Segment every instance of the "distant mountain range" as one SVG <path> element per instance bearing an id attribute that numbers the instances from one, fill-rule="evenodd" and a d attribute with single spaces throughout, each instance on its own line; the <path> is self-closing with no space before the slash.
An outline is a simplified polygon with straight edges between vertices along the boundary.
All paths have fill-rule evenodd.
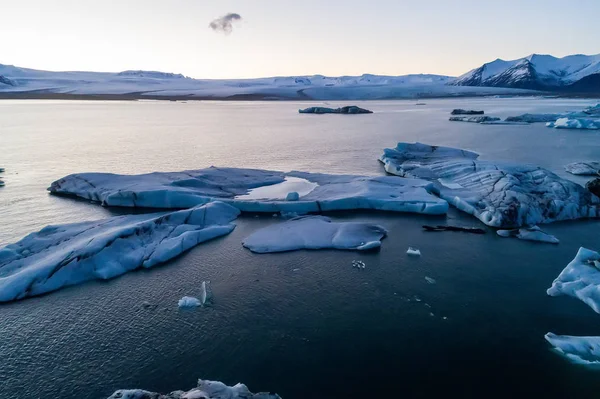
<path id="1" fill-rule="evenodd" d="M 558 58 L 548 55 L 533 54 L 527 57 L 510 61 L 505 61 L 500 59 L 484 64 L 478 68 L 472 70 L 454 80 L 451 84 L 459 86 L 500 87 L 548 91 L 571 92 L 591 92 L 600 93 L 600 55 L 574 55 Z"/>
<path id="2" fill-rule="evenodd" d="M 534 54 L 527 57 L 511 61 L 497 60 L 483 65 L 457 78 L 447 76 L 421 74 L 398 76 L 371 75 L 330 77 L 320 75 L 242 79 L 194 79 L 178 74 L 153 71 L 130 70 L 117 73 L 95 72 L 52 72 L 0 64 L 0 98 L 73 98 L 95 96 L 107 98 L 248 99 L 278 99 L 353 100 L 495 95 L 516 95 L 533 94 L 540 91 L 585 94 L 600 94 L 600 56 L 573 55 L 562 58 Z"/>

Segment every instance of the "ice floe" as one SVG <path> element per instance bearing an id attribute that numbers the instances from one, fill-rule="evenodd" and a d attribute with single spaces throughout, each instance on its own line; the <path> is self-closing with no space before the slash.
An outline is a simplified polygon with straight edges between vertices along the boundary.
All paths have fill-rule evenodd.
<path id="1" fill-rule="evenodd" d="M 546 126 L 551 128 L 562 129 L 573 129 L 592 130 L 596 130 L 600 129 L 600 119 L 576 118 L 566 117 L 564 118 L 560 118 L 553 122 L 549 122 Z"/>
<path id="2" fill-rule="evenodd" d="M 323 216 L 318 215 L 314 216 L 303 216 L 289 220 L 285 222 L 268 226 L 253 233 L 243 241 L 243 246 L 256 253 L 268 253 L 289 251 L 303 249 L 324 249 L 328 248 L 350 250 L 369 250 L 379 248 L 381 244 L 381 240 L 387 233 L 385 229 L 378 225 L 356 222 L 348 222 L 340 223 L 332 222 L 330 218 Z"/>
<path id="3" fill-rule="evenodd" d="M 592 365 L 596 366 L 600 365 L 600 337 L 590 336 L 576 336 L 558 335 L 551 333 L 547 333 L 544 338 L 553 346 L 554 350 L 561 354 L 574 363 L 585 365 Z"/>
<path id="4" fill-rule="evenodd" d="M 453 109 L 455 110 L 451 111 L 451 115 L 483 115 L 485 111 L 481 110 L 473 110 L 457 109 Z"/>
<path id="5" fill-rule="evenodd" d="M 387 172 L 398 176 L 428 179 L 434 183 L 430 191 L 438 195 L 460 210 L 473 215 L 489 226 L 500 228 L 512 228 L 556 221 L 583 218 L 595 218 L 600 216 L 600 199 L 578 184 L 568 181 L 541 167 L 511 163 L 478 160 L 478 154 L 468 151 L 447 147 L 434 146 L 418 143 L 399 143 L 396 148 L 386 149 L 380 159 Z"/>
<path id="6" fill-rule="evenodd" d="M 571 163 L 565 166 L 565 170 L 570 173 L 576 175 L 591 175 L 591 176 L 600 174 L 600 161 L 590 161 L 588 162 L 577 162 Z"/>
<path id="7" fill-rule="evenodd" d="M 70 224 L 50 226 L 27 236 L 20 241 L 0 249 L 0 302 L 10 301 L 41 294 L 94 279 L 110 279 L 139 268 L 150 268 L 173 258 L 202 242 L 230 233 L 236 226 L 231 223 L 239 214 L 239 210 L 224 203 L 216 202 L 206 205 L 170 213 L 119 216 L 101 220 Z"/>
<path id="8" fill-rule="evenodd" d="M 115 391 L 108 399 L 282 399 L 278 394 L 262 392 L 254 394 L 250 392 L 246 385 L 239 383 L 233 386 L 228 386 L 222 382 L 205 380 L 199 379 L 197 387 L 187 391 L 178 390 L 165 395 L 154 392 L 147 391 L 139 389 L 123 389 Z"/>
<path id="9" fill-rule="evenodd" d="M 339 108 L 315 107 L 311 107 L 304 109 L 300 109 L 298 113 L 323 114 L 368 114 L 373 113 L 372 111 L 355 106 L 345 106 Z"/>
<path id="10" fill-rule="evenodd" d="M 551 296 L 567 295 L 572 296 L 581 300 L 593 309 L 595 312 L 600 313 L 600 253 L 584 248 L 580 248 L 576 256 L 566 267 L 554 281 L 551 287 L 547 290 L 547 294 Z"/>
<path id="11" fill-rule="evenodd" d="M 210 167 L 205 169 L 180 172 L 158 172 L 140 175 L 121 175 L 102 173 L 84 173 L 70 175 L 54 182 L 49 189 L 50 193 L 76 196 L 111 206 L 162 208 L 186 208 L 216 200 L 226 202 L 245 212 L 295 212 L 301 214 L 312 212 L 340 210 L 365 209 L 432 214 L 445 214 L 448 208 L 447 202 L 429 193 L 432 183 L 418 179 L 402 179 L 391 176 L 372 177 L 349 175 L 336 175 L 300 172 L 279 172 L 266 170 Z M 296 191 L 299 197 L 297 201 L 288 200 L 288 195 Z"/>
<path id="12" fill-rule="evenodd" d="M 502 237 L 514 237 L 522 240 L 542 242 L 545 243 L 559 244 L 559 240 L 554 236 L 547 233 L 543 231 L 537 226 L 532 226 L 532 227 L 516 229 L 508 230 L 498 230 L 497 234 Z"/>

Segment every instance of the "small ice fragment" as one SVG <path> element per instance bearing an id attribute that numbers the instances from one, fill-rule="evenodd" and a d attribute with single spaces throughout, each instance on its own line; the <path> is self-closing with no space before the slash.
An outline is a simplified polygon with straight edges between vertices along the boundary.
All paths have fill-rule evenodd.
<path id="1" fill-rule="evenodd" d="M 297 268 L 292 269 L 293 272 L 299 271 L 301 269 Z"/>
<path id="2" fill-rule="evenodd" d="M 420 250 L 412 247 L 409 247 L 406 253 L 409 255 L 414 256 L 421 256 L 421 254 Z"/>
<path id="3" fill-rule="evenodd" d="M 299 196 L 298 192 L 289 192 L 286 197 L 286 201 L 297 201 L 299 200 Z"/>
<path id="4" fill-rule="evenodd" d="M 425 279 L 428 282 L 426 283 L 432 284 L 436 284 L 436 280 L 432 278 L 426 276 Z"/>
<path id="5" fill-rule="evenodd" d="M 415 301 L 417 302 L 421 302 L 422 300 L 422 299 L 415 295 L 414 298 Z"/>
<path id="6" fill-rule="evenodd" d="M 433 312 L 432 314 L 430 311 L 429 315 L 432 317 L 434 317 L 435 316 Z"/>
<path id="7" fill-rule="evenodd" d="M 365 263 L 359 260 L 353 260 L 352 262 L 352 266 L 357 268 L 360 269 L 365 269 L 366 267 Z"/>
<path id="8" fill-rule="evenodd" d="M 445 316 L 441 318 L 444 320 L 447 320 L 447 317 Z"/>
<path id="9" fill-rule="evenodd" d="M 180 308 L 189 308 L 201 306 L 201 303 L 199 299 L 194 297 L 184 296 L 178 302 L 179 309 Z"/>
<path id="10" fill-rule="evenodd" d="M 206 305 L 211 302 L 212 297 L 212 293 L 210 287 L 210 281 L 203 281 L 201 285 L 201 295 L 200 299 L 201 303 L 202 306 Z"/>

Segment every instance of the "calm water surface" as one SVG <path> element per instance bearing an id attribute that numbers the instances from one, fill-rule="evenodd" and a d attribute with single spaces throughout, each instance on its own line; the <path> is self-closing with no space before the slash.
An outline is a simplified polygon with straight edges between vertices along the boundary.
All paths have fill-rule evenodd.
<path id="1" fill-rule="evenodd" d="M 425 397 L 594 397 L 600 389 L 600 372 L 571 364 L 549 350 L 543 334 L 600 335 L 600 316 L 576 299 L 547 297 L 545 291 L 581 245 L 598 250 L 600 221 L 556 223 L 544 228 L 561 239 L 561 245 L 553 246 L 498 238 L 491 229 L 483 236 L 455 233 L 423 233 L 420 226 L 425 223 L 444 223 L 446 218 L 380 213 L 334 213 L 333 219 L 371 221 L 384 225 L 390 233 L 379 253 L 366 254 L 338 251 L 306 251 L 266 255 L 254 255 L 240 246 L 242 239 L 260 227 L 279 221 L 271 216 L 241 217 L 233 234 L 202 245 L 162 267 L 128 274 L 107 282 L 93 282 L 0 307 L 0 398 L 105 398 L 118 388 L 137 387 L 163 392 L 194 387 L 197 377 L 245 383 L 253 390 L 275 390 L 284 398 Z M 0 191 L 0 245 L 11 243 L 46 225 L 101 218 L 122 212 L 75 200 L 50 196 L 44 191 L 52 181 L 70 173 L 90 171 L 124 173 L 194 169 L 212 165 L 375 175 L 384 173 L 376 159 L 383 149 L 403 140 L 455 146 L 477 151 L 486 159 L 512 160 L 541 165 L 575 181 L 586 182 L 563 172 L 564 163 L 599 158 L 600 132 L 552 130 L 542 126 L 489 126 L 447 122 L 449 111 L 457 107 L 485 109 L 487 114 L 505 116 L 529 112 L 560 112 L 580 109 L 595 102 L 591 100 L 536 99 L 459 99 L 426 101 L 426 107 L 407 101 L 357 103 L 376 112 L 372 116 L 298 115 L 296 109 L 312 103 L 0 101 L 0 129 L 5 186 Z M 198 295 L 201 281 L 211 279 L 216 302 L 212 308 L 178 311 L 177 300 L 184 295 Z M 448 223 L 481 226 L 477 220 L 451 210 Z M 423 257 L 409 258 L 405 253 L 408 246 L 419 247 Z M 365 271 L 351 268 L 353 258 L 366 262 Z M 428 284 L 424 277 L 434 278 L 437 284 Z"/>

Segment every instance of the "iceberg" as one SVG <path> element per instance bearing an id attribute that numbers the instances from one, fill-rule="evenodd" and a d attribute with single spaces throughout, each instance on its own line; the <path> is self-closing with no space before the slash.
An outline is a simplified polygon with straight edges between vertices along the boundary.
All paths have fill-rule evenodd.
<path id="1" fill-rule="evenodd" d="M 565 170 L 570 173 L 576 175 L 590 175 L 588 176 L 600 175 L 600 161 L 591 161 L 589 162 L 577 162 L 571 163 L 565 166 Z"/>
<path id="2" fill-rule="evenodd" d="M 551 296 L 568 295 L 577 298 L 581 300 L 593 309 L 596 313 L 600 313 L 600 253 L 581 247 L 574 258 L 553 282 L 551 287 L 547 290 L 547 294 Z"/>
<path id="3" fill-rule="evenodd" d="M 527 113 L 522 115 L 507 117 L 504 121 L 511 122 L 517 122 L 534 123 L 549 122 L 553 122 L 562 117 L 566 114 L 533 114 Z"/>
<path id="4" fill-rule="evenodd" d="M 478 160 L 478 154 L 455 148 L 435 146 L 418 143 L 399 143 L 395 149 L 385 149 L 380 159 L 388 173 L 404 177 L 428 179 L 434 183 L 430 191 L 438 195 L 459 209 L 476 217 L 488 226 L 499 228 L 514 228 L 571 219 L 600 217 L 600 199 L 576 183 L 561 178 L 555 174 L 541 167 L 511 163 Z"/>
<path id="5" fill-rule="evenodd" d="M 185 296 L 178 301 L 178 307 L 181 308 L 192 308 L 197 307 L 202 305 L 201 301 L 197 298 L 193 297 Z"/>
<path id="6" fill-rule="evenodd" d="M 537 226 L 532 226 L 532 227 L 509 230 L 498 230 L 497 234 L 502 237 L 515 237 L 522 240 L 542 242 L 545 243 L 559 244 L 559 240 L 554 236 L 547 233 L 543 231 Z"/>
<path id="7" fill-rule="evenodd" d="M 600 103 L 597 104 L 586 108 L 581 112 L 587 115 L 598 116 L 600 116 Z"/>
<path id="8" fill-rule="evenodd" d="M 573 129 L 592 130 L 596 130 L 600 129 L 600 119 L 577 118 L 566 117 L 557 119 L 555 122 L 550 122 L 546 124 L 547 127 L 559 129 Z"/>
<path id="9" fill-rule="evenodd" d="M 347 250 L 371 250 L 381 247 L 381 239 L 385 237 L 387 232 L 384 228 L 378 225 L 356 222 L 350 222 L 340 223 L 334 222 L 328 217 L 316 215 L 317 216 L 302 216 L 258 230 L 243 241 L 243 246 L 256 253 L 268 253 L 290 251 L 302 249 L 325 249 L 329 248 Z"/>
<path id="10" fill-rule="evenodd" d="M 254 394 L 250 392 L 246 385 L 239 383 L 233 386 L 228 386 L 222 382 L 205 380 L 199 379 L 197 387 L 186 392 L 179 390 L 165 395 L 139 389 L 123 389 L 115 391 L 108 399 L 282 399 L 279 395 L 272 393 L 267 393 L 263 392 Z"/>
<path id="11" fill-rule="evenodd" d="M 551 333 L 547 333 L 544 338 L 553 346 L 554 350 L 564 356 L 571 361 L 577 364 L 600 366 L 600 337 L 588 336 L 576 336 L 558 335 Z"/>
<path id="12" fill-rule="evenodd" d="M 472 110 L 458 109 L 454 109 L 451 113 L 451 115 L 483 115 L 485 111 L 481 110 Z"/>
<path id="13" fill-rule="evenodd" d="M 224 203 L 214 202 L 209 204 L 177 212 L 119 216 L 101 220 L 70 224 L 49 226 L 27 236 L 20 241 L 0 249 L 0 302 L 6 302 L 46 293 L 94 279 L 107 280 L 139 268 L 150 268 L 167 261 L 203 242 L 230 233 L 236 226 L 231 223 L 239 214 L 239 210 Z"/>
<path id="14" fill-rule="evenodd" d="M 460 116 L 456 117 L 450 117 L 449 120 L 452 121 L 460 122 L 481 123 L 486 123 L 500 121 L 500 118 L 496 117 L 484 116 L 475 116 L 467 117 L 463 116 Z"/>
<path id="15" fill-rule="evenodd" d="M 48 190 L 54 194 L 76 196 L 110 206 L 161 208 L 187 208 L 214 201 L 225 202 L 245 212 L 295 212 L 301 214 L 326 211 L 363 209 L 430 214 L 446 214 L 448 207 L 447 202 L 429 193 L 432 183 L 418 179 L 403 179 L 391 176 L 372 177 L 348 175 L 336 175 L 300 172 L 282 172 L 253 169 L 223 168 L 210 167 L 205 169 L 177 172 L 158 172 L 140 175 L 120 175 L 104 173 L 84 173 L 70 175 L 54 182 Z M 291 192 L 298 192 L 298 201 L 294 196 L 288 197 Z"/>
<path id="16" fill-rule="evenodd" d="M 315 114 L 368 114 L 373 113 L 372 111 L 355 106 L 344 106 L 344 107 L 333 109 L 335 108 L 319 107 L 311 107 L 304 109 L 300 109 L 298 113 Z"/>

